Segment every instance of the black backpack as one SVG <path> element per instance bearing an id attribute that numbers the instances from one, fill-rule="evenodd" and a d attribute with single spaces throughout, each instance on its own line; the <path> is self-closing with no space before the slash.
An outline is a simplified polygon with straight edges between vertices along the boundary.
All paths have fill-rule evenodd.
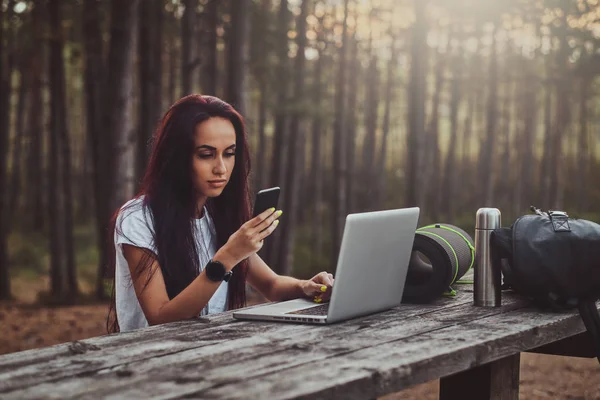
<path id="1" fill-rule="evenodd" d="M 595 303 L 600 297 L 600 225 L 587 220 L 571 218 L 563 211 L 553 211 L 543 212 L 533 207 L 534 214 L 521 216 L 508 228 L 500 228 L 493 231 L 490 238 L 491 257 L 494 268 L 501 268 L 503 279 L 503 289 L 512 289 L 516 292 L 529 298 L 538 306 L 555 310 L 577 308 L 588 331 L 593 338 L 598 359 L 600 362 L 600 317 Z"/>

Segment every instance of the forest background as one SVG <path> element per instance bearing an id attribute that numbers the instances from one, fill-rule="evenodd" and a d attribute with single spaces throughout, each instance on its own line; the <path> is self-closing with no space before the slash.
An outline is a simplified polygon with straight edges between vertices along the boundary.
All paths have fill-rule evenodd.
<path id="1" fill-rule="evenodd" d="M 104 310 L 109 292 L 106 268 L 107 223 L 114 210 L 135 194 L 147 160 L 150 140 L 157 123 L 173 101 L 189 93 L 213 94 L 233 104 L 246 118 L 252 155 L 251 193 L 270 186 L 281 186 L 282 224 L 260 254 L 276 272 L 307 278 L 317 270 L 332 270 L 347 213 L 411 206 L 421 206 L 420 226 L 434 222 L 454 223 L 473 235 L 475 211 L 482 206 L 499 207 L 505 226 L 534 205 L 544 209 L 564 209 L 574 216 L 600 221 L 600 175 L 598 168 L 600 121 L 598 102 L 600 62 L 600 7 L 597 0 L 24 0 L 0 0 L 0 299 L 7 308 L 1 318 L 7 322 L 15 304 L 32 304 L 37 307 L 94 304 Z M 71 334 L 46 340 L 20 326 L 19 341 L 6 342 L 3 353 L 69 339 Z M 41 317 L 37 313 L 31 328 L 39 333 Z M 105 333 L 94 328 L 79 336 Z"/>

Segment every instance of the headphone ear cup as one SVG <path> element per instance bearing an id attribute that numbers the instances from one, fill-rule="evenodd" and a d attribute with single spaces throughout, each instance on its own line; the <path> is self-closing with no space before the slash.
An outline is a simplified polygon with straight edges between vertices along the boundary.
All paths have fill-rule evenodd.
<path id="1" fill-rule="evenodd" d="M 412 251 L 411 256 L 407 278 L 412 284 L 418 283 L 422 283 L 428 281 L 431 277 L 433 273 L 433 267 L 430 260 L 423 254 L 420 251 L 414 250 Z"/>
<path id="2" fill-rule="evenodd" d="M 414 239 L 413 250 L 409 264 L 403 295 L 403 301 L 410 303 L 422 303 L 431 301 L 439 296 L 447 290 L 455 274 L 452 269 L 452 264 L 449 260 L 445 249 L 428 235 L 417 232 Z"/>

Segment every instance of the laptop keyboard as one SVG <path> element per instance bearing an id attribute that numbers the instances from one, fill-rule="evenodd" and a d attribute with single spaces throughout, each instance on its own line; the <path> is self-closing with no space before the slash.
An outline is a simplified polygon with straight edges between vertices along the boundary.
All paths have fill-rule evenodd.
<path id="1" fill-rule="evenodd" d="M 291 314 L 312 315 L 327 315 L 330 302 L 313 307 L 311 307 L 304 309 L 303 309 L 285 313 L 287 314 Z"/>

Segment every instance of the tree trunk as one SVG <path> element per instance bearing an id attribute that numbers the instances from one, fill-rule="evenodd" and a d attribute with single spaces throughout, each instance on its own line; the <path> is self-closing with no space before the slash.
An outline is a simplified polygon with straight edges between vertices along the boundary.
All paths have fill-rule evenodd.
<path id="1" fill-rule="evenodd" d="M 549 204 L 552 209 L 560 209 L 564 207 L 564 172 L 562 142 L 565 131 L 570 122 L 570 94 L 569 87 L 571 83 L 569 76 L 569 62 L 570 48 L 568 44 L 566 12 L 563 10 L 560 33 L 558 34 L 560 42 L 560 48 L 557 54 L 557 58 L 558 78 L 556 82 L 556 92 L 557 96 L 554 127 L 554 131 L 552 135 L 552 153 L 550 173 L 550 193 Z"/>
<path id="2" fill-rule="evenodd" d="M 178 70 L 178 49 L 181 50 L 181 48 L 176 40 L 171 42 L 167 42 L 169 70 L 167 78 L 168 98 L 169 99 L 167 108 L 178 99 L 177 82 L 177 78 L 180 74 L 180 70 Z M 172 13 L 168 13 L 168 24 L 170 28 L 167 34 L 167 37 L 173 37 L 173 30 L 178 21 L 176 17 Z"/>
<path id="3" fill-rule="evenodd" d="M 366 76 L 365 132 L 363 145 L 362 166 L 362 182 L 367 183 L 362 187 L 361 200 L 361 211 L 370 211 L 374 209 L 374 205 L 372 201 L 377 186 L 371 183 L 376 182 L 375 169 L 375 157 L 377 141 L 378 116 L 379 102 L 379 79 L 378 60 L 374 51 L 370 48 L 370 58 Z"/>
<path id="4" fill-rule="evenodd" d="M 249 20 L 251 0 L 237 0 L 232 4 L 231 11 L 231 35 L 229 43 L 227 68 L 228 72 L 226 99 L 241 114 L 248 119 L 247 110 L 247 75 L 249 55 Z"/>
<path id="5" fill-rule="evenodd" d="M 75 297 L 79 292 L 77 280 L 75 255 L 73 233 L 74 226 L 73 217 L 74 212 L 73 201 L 72 169 L 70 139 L 68 132 L 68 122 L 66 106 L 66 91 L 64 65 L 63 59 L 61 56 L 61 64 L 58 64 L 62 73 L 58 76 L 62 78 L 62 84 L 58 89 L 62 94 L 62 102 L 57 105 L 57 110 L 60 114 L 61 124 L 62 129 L 59 132 L 61 136 L 60 141 L 60 156 L 62 163 L 62 185 L 64 204 L 64 216 L 65 220 L 64 229 L 64 236 L 66 256 L 67 288 L 67 292 L 69 296 L 68 301 L 75 302 Z"/>
<path id="6" fill-rule="evenodd" d="M 377 209 L 385 209 L 385 190 L 387 181 L 386 158 L 387 143 L 390 129 L 391 108 L 394 100 L 394 89 L 396 84 L 395 79 L 395 75 L 397 64 L 398 50 L 396 44 L 396 36 L 392 33 L 392 38 L 390 59 L 388 64 L 384 100 L 384 112 L 382 124 L 382 137 L 377 157 L 378 163 L 376 171 L 376 176 L 377 186 L 374 198 L 374 207 Z"/>
<path id="7" fill-rule="evenodd" d="M 550 174 L 552 155 L 552 94 L 553 88 L 550 61 L 547 61 L 546 70 L 547 71 L 546 80 L 544 85 L 545 89 L 544 112 L 544 139 L 542 161 L 541 176 L 539 180 L 541 184 L 539 200 L 542 208 L 545 207 L 550 207 L 549 196 L 550 198 Z"/>
<path id="8" fill-rule="evenodd" d="M 297 51 L 294 63 L 294 75 L 293 90 L 296 106 L 290 120 L 290 136 L 291 142 L 289 147 L 287 160 L 289 164 L 287 174 L 285 195 L 283 209 L 287 210 L 281 234 L 281 249 L 278 262 L 279 269 L 284 275 L 289 275 L 293 267 L 293 255 L 295 234 L 300 192 L 300 179 L 304 168 L 305 136 L 306 131 L 303 124 L 304 112 L 300 106 L 304 101 L 304 84 L 306 59 L 305 57 L 307 24 L 306 20 L 310 6 L 310 0 L 303 0 L 300 7 L 300 12 L 296 24 L 297 34 L 296 39 Z"/>
<path id="9" fill-rule="evenodd" d="M 29 122 L 29 132 L 30 144 L 27 165 L 27 180 L 30 184 L 26 186 L 27 209 L 30 210 L 27 226 L 39 233 L 43 230 L 47 216 L 43 200 L 46 194 L 43 185 L 46 181 L 42 167 L 44 158 L 42 150 L 43 138 L 46 137 L 43 108 L 43 84 L 45 64 L 45 53 L 42 48 L 37 51 L 32 51 L 30 62 L 31 68 L 31 82 L 30 105 L 32 111 L 38 113 L 37 118 L 31 118 Z M 32 13 L 33 43 L 43 43 L 44 7 L 38 2 L 33 8 Z"/>
<path id="10" fill-rule="evenodd" d="M 268 58 L 271 53 L 270 49 L 261 43 L 269 37 L 271 4 L 271 0 L 262 0 L 256 16 L 251 25 L 252 36 L 251 45 L 251 56 L 252 64 L 255 65 L 255 75 L 258 85 L 259 96 L 258 109 L 257 134 L 257 148 L 260 151 L 265 151 L 267 147 L 266 129 L 268 114 L 269 84 L 269 67 Z M 262 188 L 267 185 L 268 175 L 268 162 L 267 157 L 256 157 L 255 179 L 254 183 L 256 188 Z"/>
<path id="11" fill-rule="evenodd" d="M 50 167 L 52 200 L 49 204 L 49 213 L 54 214 L 51 226 L 51 248 L 53 253 L 51 267 L 51 298 L 72 302 L 78 291 L 76 278 L 72 231 L 73 227 L 72 216 L 71 160 L 69 138 L 67 126 L 65 71 L 64 67 L 63 50 L 62 16 L 59 0 L 49 0 L 49 9 L 50 34 L 49 43 L 50 52 L 49 75 L 50 82 L 51 132 L 50 152 L 51 162 Z"/>
<path id="12" fill-rule="evenodd" d="M 456 175 L 461 177 L 461 186 L 460 190 L 454 185 L 451 189 L 449 196 L 454 204 L 454 209 L 450 214 L 452 216 L 464 211 L 469 207 L 470 210 L 476 202 L 478 197 L 477 188 L 477 175 L 472 161 L 473 155 L 473 145 L 479 108 L 484 104 L 484 86 L 479 84 L 467 94 L 467 111 L 463 123 L 461 143 L 458 148 L 462 149 L 460 161 L 455 164 Z M 473 82 L 481 82 L 483 79 L 483 72 L 481 68 L 482 58 L 480 54 L 481 42 L 481 30 L 479 25 L 476 25 L 474 37 L 478 37 L 476 44 L 475 50 L 468 59 L 470 66 L 468 75 Z"/>
<path id="13" fill-rule="evenodd" d="M 446 55 L 449 51 L 449 45 L 453 32 L 450 30 L 443 45 L 446 54 L 443 54 L 438 50 L 435 68 L 435 86 L 432 104 L 431 118 L 427 128 L 427 134 L 428 144 L 425 149 L 424 153 L 426 158 L 425 167 L 425 178 L 422 183 L 424 187 L 424 193 L 428 200 L 426 205 L 431 216 L 434 220 L 438 220 L 440 211 L 441 204 L 440 187 L 441 183 L 440 176 L 442 172 L 440 169 L 441 165 L 441 151 L 439 143 L 439 120 L 441 97 L 443 93 L 445 80 L 444 73 L 448 58 Z"/>
<path id="14" fill-rule="evenodd" d="M 0 17 L 0 300 L 6 300 L 11 299 L 9 270 L 7 249 L 8 223 L 9 210 L 8 209 L 8 198 L 6 193 L 7 179 L 7 152 L 9 133 L 10 100 L 12 91 L 11 79 L 13 62 L 12 39 L 13 41 L 11 17 L 14 4 L 14 0 L 8 3 L 8 12 Z M 5 27 L 8 27 L 9 31 L 6 35 L 7 40 L 5 45 Z M 3 62 L 6 56 L 6 64 Z"/>
<path id="15" fill-rule="evenodd" d="M 113 212 L 133 195 L 134 169 L 133 158 L 134 152 L 133 127 L 133 117 L 132 113 L 133 103 L 133 57 L 136 46 L 139 0 L 133 0 L 124 4 L 119 0 L 113 0 L 112 7 L 111 30 L 111 38 L 108 62 L 108 79 L 105 114 L 106 132 L 111 132 L 114 142 L 114 157 L 108 164 L 109 175 L 112 179 L 110 183 L 115 189 L 110 197 L 109 214 Z"/>
<path id="16" fill-rule="evenodd" d="M 162 81 L 162 47 L 163 37 L 162 33 L 163 19 L 163 8 L 162 0 L 149 0 L 140 2 L 139 63 L 140 78 L 139 83 L 140 90 L 139 113 L 139 133 L 137 141 L 138 147 L 136 157 L 136 182 L 140 183 L 143 178 L 151 148 L 151 139 L 155 129 L 161 117 Z"/>
<path id="17" fill-rule="evenodd" d="M 109 252 L 107 246 L 112 245 L 109 241 L 108 226 L 110 215 L 109 200 L 110 192 L 108 164 L 112 149 L 112 132 L 103 130 L 103 122 L 104 108 L 108 107 L 108 103 L 104 103 L 106 77 L 104 60 L 102 56 L 104 52 L 101 28 L 101 20 L 100 3 L 95 0 L 85 0 L 83 16 L 83 30 L 85 57 L 84 81 L 86 98 L 86 120 L 88 149 L 92 159 L 92 178 L 94 190 L 95 214 L 99 255 L 99 261 L 95 293 L 99 300 L 105 299 L 104 280 L 105 268 L 108 264 L 108 256 Z"/>
<path id="18" fill-rule="evenodd" d="M 192 58 L 193 39 L 193 27 L 195 16 L 195 8 L 194 6 L 197 0 L 183 0 L 184 8 L 184 12 L 181 21 L 181 63 L 180 67 L 181 81 L 181 95 L 182 97 L 192 93 L 193 82 L 192 84 L 194 66 Z"/>
<path id="19" fill-rule="evenodd" d="M 348 28 L 347 24 L 348 18 L 349 0 L 344 0 L 344 13 L 342 31 L 342 44 L 339 53 L 339 60 L 336 85 L 334 108 L 334 148 L 333 152 L 334 170 L 333 194 L 334 194 L 332 213 L 333 217 L 332 241 L 333 249 L 332 256 L 337 257 L 341 243 L 341 237 L 344 227 L 346 215 L 347 193 L 347 153 L 342 150 L 346 148 L 346 134 L 345 118 L 346 98 L 345 83 L 346 77 L 348 38 L 347 32 Z"/>
<path id="20" fill-rule="evenodd" d="M 405 186 L 406 199 L 405 206 L 423 206 L 423 194 L 421 189 L 419 176 L 422 165 L 422 154 L 425 150 L 423 144 L 425 129 L 425 89 L 426 53 L 427 49 L 426 40 L 427 29 L 425 12 L 427 2 L 423 0 L 414 0 L 416 18 L 413 27 L 410 75 L 410 82 L 408 86 L 409 110 L 408 116 L 407 149 L 406 181 Z"/>
<path id="21" fill-rule="evenodd" d="M 278 84 L 277 99 L 278 106 L 275 112 L 275 123 L 274 142 L 271 173 L 271 186 L 281 185 L 282 177 L 286 177 L 286 160 L 282 155 L 287 154 L 286 115 L 284 106 L 287 102 L 287 87 L 286 83 L 288 80 L 288 37 L 287 37 L 289 13 L 287 0 L 281 0 L 280 4 L 278 20 L 278 46 L 277 51 L 278 63 L 276 72 Z"/>
<path id="22" fill-rule="evenodd" d="M 502 108 L 502 119 L 501 128 L 499 136 L 502 141 L 502 147 L 498 178 L 496 184 L 496 193 L 495 198 L 501 208 L 509 209 L 512 198 L 511 194 L 512 190 L 511 185 L 511 170 L 510 165 L 511 155 L 511 138 L 512 120 L 511 111 L 512 103 L 511 98 L 517 96 L 512 93 L 518 87 L 513 84 L 510 72 L 512 68 L 510 64 L 510 57 L 505 58 L 503 77 L 504 93 Z"/>
<path id="23" fill-rule="evenodd" d="M 270 185 L 282 187 L 282 197 L 284 198 L 285 185 L 283 181 L 287 174 L 287 159 L 283 156 L 288 154 L 288 136 L 286 127 L 287 121 L 285 106 L 288 100 L 288 83 L 289 79 L 288 72 L 288 39 L 289 13 L 287 0 L 281 0 L 279 9 L 277 35 L 278 40 L 276 52 L 278 60 L 275 74 L 278 85 L 276 96 L 278 106 L 275 110 L 275 123 L 271 164 L 271 172 Z M 275 264 L 279 258 L 278 253 L 280 247 L 281 233 L 276 231 L 270 241 L 267 241 L 265 251 L 267 262 L 278 274 L 284 266 Z"/>
<path id="24" fill-rule="evenodd" d="M 9 196 L 9 203 L 8 210 L 10 210 L 10 216 L 7 222 L 9 230 L 11 228 L 14 217 L 19 215 L 20 205 L 20 194 L 21 190 L 20 185 L 22 180 L 21 171 L 21 167 L 23 163 L 23 142 L 25 139 L 25 119 L 26 105 L 28 100 L 29 86 L 29 69 L 28 65 L 29 59 L 29 51 L 24 43 L 21 48 L 24 49 L 20 55 L 21 59 L 19 62 L 20 77 L 19 88 L 17 97 L 16 124 L 14 144 L 12 154 L 11 183 L 8 190 Z"/>
<path id="25" fill-rule="evenodd" d="M 207 48 L 205 72 L 205 79 L 202 80 L 204 94 L 217 96 L 218 80 L 218 59 L 217 40 L 218 42 L 217 31 L 219 16 L 218 10 L 219 4 L 219 0 L 208 0 L 206 15 L 207 35 Z"/>
<path id="26" fill-rule="evenodd" d="M 268 103 L 267 82 L 266 78 L 259 81 L 258 89 L 260 93 L 260 99 L 258 102 L 258 144 L 257 148 L 261 153 L 265 151 L 267 147 L 267 137 L 266 133 L 267 119 L 267 101 Z M 262 188 L 266 185 L 267 179 L 267 162 L 266 157 L 256 157 L 256 171 L 255 175 L 256 179 L 255 183 L 257 188 Z"/>
<path id="27" fill-rule="evenodd" d="M 356 210 L 357 197 L 357 193 L 355 193 L 354 182 L 361 177 L 356 173 L 358 170 L 355 159 L 358 118 L 357 99 L 358 101 L 358 78 L 360 71 L 360 62 L 358 56 L 358 41 L 355 34 L 349 41 L 351 45 L 349 61 L 349 77 L 347 85 L 348 89 L 348 110 L 355 110 L 355 112 L 347 113 L 347 149 L 346 147 L 347 155 L 348 172 L 347 187 L 347 202 L 346 209 L 348 214 Z"/>
<path id="28" fill-rule="evenodd" d="M 266 134 L 268 91 L 267 86 L 268 86 L 266 77 L 259 80 L 259 87 L 260 97 L 258 107 L 258 142 L 257 149 L 261 152 L 266 151 L 267 141 Z M 256 188 L 262 188 L 266 185 L 267 179 L 267 157 L 260 156 L 256 158 L 256 173 L 255 175 L 256 179 L 255 184 Z"/>
<path id="29" fill-rule="evenodd" d="M 520 167 L 515 170 L 519 171 L 520 179 L 517 179 L 517 187 L 515 191 L 514 212 L 517 216 L 523 213 L 528 203 L 523 204 L 523 201 L 531 203 L 532 197 L 534 158 L 533 144 L 536 132 L 537 110 L 536 104 L 537 100 L 536 90 L 537 88 L 537 79 L 534 73 L 528 72 L 525 76 L 525 81 L 523 85 L 522 97 L 522 118 L 524 122 L 521 138 Z M 518 105 L 520 100 L 516 100 Z"/>
<path id="30" fill-rule="evenodd" d="M 324 217 L 323 196 L 323 179 L 322 152 L 324 141 L 322 140 L 323 134 L 323 114 L 321 110 L 323 94 L 323 87 L 322 87 L 325 52 L 317 45 L 319 54 L 315 63 L 313 81 L 312 93 L 315 111 L 311 127 L 312 136 L 311 141 L 311 164 L 309 176 L 313 185 L 312 216 L 311 254 L 310 263 L 314 266 L 323 253 L 323 230 L 321 225 Z M 318 43 L 325 43 L 323 30 L 323 18 L 321 17 L 319 21 Z"/>
<path id="31" fill-rule="evenodd" d="M 589 179 L 589 161 L 588 157 L 589 153 L 588 132 L 588 106 L 590 79 L 585 75 L 580 78 L 579 124 L 578 150 L 577 153 L 577 176 L 573 177 L 576 183 L 577 203 L 577 209 L 580 213 L 589 211 L 588 197 L 590 184 Z"/>
<path id="32" fill-rule="evenodd" d="M 481 140 L 482 146 L 479 157 L 479 188 L 480 192 L 479 199 L 480 206 L 494 206 L 493 189 L 494 176 L 493 165 L 494 150 L 496 145 L 496 129 L 498 117 L 498 104 L 497 90 L 498 86 L 497 59 L 497 48 L 495 36 L 497 30 L 495 27 L 492 36 L 492 44 L 489 68 L 489 87 L 487 103 L 486 120 L 486 128 L 484 136 Z"/>
<path id="33" fill-rule="evenodd" d="M 463 82 L 461 70 L 462 66 L 462 48 L 457 46 L 460 50 L 451 56 L 451 60 L 452 78 L 450 90 L 450 137 L 448 146 L 448 150 L 443 171 L 442 193 L 444 194 L 444 201 L 440 205 L 444 207 L 443 213 L 448 220 L 453 220 L 456 214 L 457 175 L 458 165 L 457 149 L 459 148 L 458 137 L 458 114 L 460 105 L 461 83 Z"/>

